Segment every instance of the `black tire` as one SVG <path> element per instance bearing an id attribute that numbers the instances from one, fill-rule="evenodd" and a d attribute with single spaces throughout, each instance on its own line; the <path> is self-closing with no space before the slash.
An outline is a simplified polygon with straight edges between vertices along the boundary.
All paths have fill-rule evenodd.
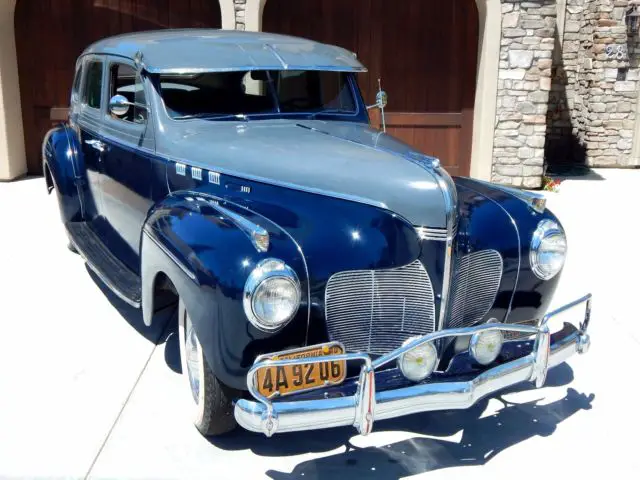
<path id="1" fill-rule="evenodd" d="M 216 436 L 225 434 L 235 429 L 237 425 L 233 412 L 233 400 L 240 396 L 240 392 L 225 385 L 216 378 L 205 359 L 197 336 L 190 326 L 190 322 L 184 302 L 180 298 L 178 313 L 180 352 L 182 368 L 182 373 L 192 401 L 194 424 L 201 433 L 206 436 Z M 188 359 L 187 333 L 194 336 L 190 339 L 197 345 L 197 353 L 192 353 L 198 360 L 198 386 L 197 401 L 195 391 L 192 385 L 187 359 Z M 192 365 L 192 373 L 195 369 Z"/>

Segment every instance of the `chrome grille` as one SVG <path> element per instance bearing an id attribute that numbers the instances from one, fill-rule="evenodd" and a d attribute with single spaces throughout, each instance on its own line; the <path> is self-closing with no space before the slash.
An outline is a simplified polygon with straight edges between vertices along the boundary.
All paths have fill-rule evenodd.
<path id="1" fill-rule="evenodd" d="M 503 262 L 501 255 L 495 250 L 484 250 L 465 255 L 456 262 L 450 296 L 451 300 L 447 328 L 454 328 L 470 326 L 481 320 L 487 313 L 495 301 L 502 276 Z"/>
<path id="2" fill-rule="evenodd" d="M 435 312 L 433 288 L 429 277 L 422 263 L 418 260 L 408 265 L 397 269 L 349 271 L 334 274 L 328 281 L 325 296 L 325 310 L 329 339 L 343 343 L 347 351 L 355 352 L 359 351 L 375 354 L 384 354 L 400 346 L 408 338 L 433 332 L 435 328 Z"/>

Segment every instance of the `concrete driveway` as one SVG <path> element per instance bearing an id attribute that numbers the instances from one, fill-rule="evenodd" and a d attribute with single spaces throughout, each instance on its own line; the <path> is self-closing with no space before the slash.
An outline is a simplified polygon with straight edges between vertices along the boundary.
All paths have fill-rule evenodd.
<path id="1" fill-rule="evenodd" d="M 226 438 L 206 440 L 192 427 L 186 413 L 187 391 L 180 374 L 176 335 L 171 326 L 145 330 L 140 313 L 119 301 L 88 271 L 80 257 L 68 251 L 54 196 L 47 197 L 42 178 L 0 184 L 0 387 L 0 477 L 56 478 L 266 478 L 396 478 L 418 476 L 433 478 L 506 478 L 511 474 L 521 478 L 564 478 L 593 474 L 635 477 L 640 468 L 637 433 L 640 429 L 638 364 L 640 345 L 636 299 L 640 297 L 638 240 L 640 236 L 636 202 L 640 171 L 599 170 L 586 177 L 564 181 L 560 193 L 549 194 L 549 204 L 568 230 L 570 254 L 554 304 L 558 305 L 590 291 L 595 295 L 592 328 L 593 347 L 587 356 L 575 357 L 550 373 L 546 387 L 536 391 L 527 386 L 484 401 L 468 411 L 436 412 L 376 423 L 373 435 L 360 437 L 350 428 L 282 435 L 269 439 L 239 430 Z"/>

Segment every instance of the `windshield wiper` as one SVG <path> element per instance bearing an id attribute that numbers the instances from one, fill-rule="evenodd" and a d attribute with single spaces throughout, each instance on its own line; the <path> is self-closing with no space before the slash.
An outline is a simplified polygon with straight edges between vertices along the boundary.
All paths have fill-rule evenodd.
<path id="1" fill-rule="evenodd" d="M 173 118 L 176 120 L 193 119 L 197 118 L 202 119 L 221 120 L 225 119 L 234 118 L 241 120 L 248 121 L 249 117 L 245 114 L 241 113 L 235 114 L 223 114 L 201 113 L 196 114 L 192 114 L 175 117 Z"/>

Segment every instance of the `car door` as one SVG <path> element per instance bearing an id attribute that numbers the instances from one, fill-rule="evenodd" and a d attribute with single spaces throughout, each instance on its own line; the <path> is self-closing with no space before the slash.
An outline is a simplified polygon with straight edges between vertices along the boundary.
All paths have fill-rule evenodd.
<path id="1" fill-rule="evenodd" d="M 78 68 L 71 101 L 72 109 L 70 113 L 70 126 L 75 129 L 78 137 L 78 160 L 74 166 L 76 176 L 80 176 L 83 170 L 86 175 L 85 184 L 81 185 L 84 221 L 89 222 L 98 232 L 104 213 L 101 190 L 102 156 L 104 152 L 104 144 L 100 140 L 100 129 L 103 105 L 104 59 L 99 56 L 91 55 L 84 57 Z M 79 91 L 75 91 L 75 85 L 76 81 L 80 83 Z"/>
<path id="2" fill-rule="evenodd" d="M 153 127 L 149 121 L 143 82 L 140 74 L 133 64 L 120 58 L 110 57 L 108 61 L 106 103 L 115 95 L 122 95 L 132 104 L 124 115 L 116 115 L 108 107 L 103 117 L 101 133 L 106 147 L 102 157 L 102 167 L 103 171 L 101 188 L 103 205 L 108 226 L 107 245 L 114 254 L 133 271 L 139 273 L 139 251 L 141 230 L 148 211 L 151 207 L 152 163 L 151 157 L 154 153 Z"/>

